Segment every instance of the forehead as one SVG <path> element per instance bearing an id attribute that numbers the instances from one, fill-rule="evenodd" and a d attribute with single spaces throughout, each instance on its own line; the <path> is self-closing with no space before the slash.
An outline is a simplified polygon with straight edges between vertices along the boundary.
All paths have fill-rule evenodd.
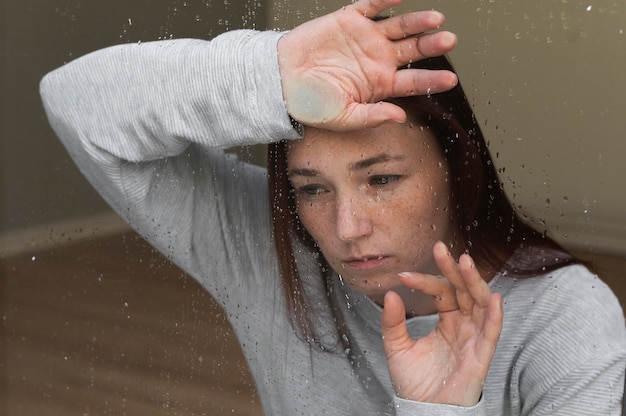
<path id="1" fill-rule="evenodd" d="M 348 132 L 335 132 L 313 128 L 307 128 L 303 139 L 290 142 L 287 148 L 287 161 L 289 167 L 305 167 L 313 164 L 348 165 L 357 163 L 361 160 L 368 159 L 377 155 L 384 154 L 391 156 L 392 158 L 400 156 L 413 160 L 426 157 L 442 159 L 433 133 L 427 127 L 414 123 L 397 124 L 388 123 L 376 128 L 365 129 Z"/>

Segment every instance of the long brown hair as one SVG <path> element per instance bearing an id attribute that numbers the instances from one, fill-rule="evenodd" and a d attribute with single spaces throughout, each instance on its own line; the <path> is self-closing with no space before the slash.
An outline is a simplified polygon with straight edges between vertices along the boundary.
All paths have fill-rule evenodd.
<path id="1" fill-rule="evenodd" d="M 452 207 L 450 212 L 452 223 L 457 225 L 456 235 L 479 266 L 494 273 L 499 272 L 522 277 L 531 277 L 578 261 L 543 232 L 537 231 L 522 220 L 506 196 L 479 125 L 460 83 L 450 91 L 424 96 L 396 98 L 389 100 L 403 108 L 410 119 L 430 129 L 434 134 L 448 163 L 451 188 Z M 287 176 L 287 142 L 271 143 L 268 149 L 268 177 L 273 216 L 273 236 L 278 254 L 282 283 L 292 321 L 300 333 L 310 342 L 317 339 L 309 312 L 311 308 L 295 260 L 291 239 L 296 238 L 312 249 L 317 250 L 313 241 L 298 219 L 293 191 Z M 413 67 L 454 70 L 446 57 L 438 57 L 421 61 Z M 328 267 L 325 262 L 321 262 L 320 267 Z"/>

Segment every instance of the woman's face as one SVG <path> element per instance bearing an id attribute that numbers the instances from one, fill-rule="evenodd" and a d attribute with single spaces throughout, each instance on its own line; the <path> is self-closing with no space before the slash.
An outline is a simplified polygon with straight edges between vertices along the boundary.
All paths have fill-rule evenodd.
<path id="1" fill-rule="evenodd" d="M 288 153 L 288 165 L 289 177 L 295 192 L 298 215 L 303 225 L 317 243 L 330 266 L 357 290 L 379 301 L 389 289 L 402 290 L 397 274 L 406 271 L 416 271 L 439 274 L 432 256 L 432 245 L 438 240 L 449 241 L 451 232 L 450 213 L 450 196 L 447 164 L 429 130 L 416 124 L 386 124 L 380 127 L 341 134 L 307 127 L 304 139 L 290 143 Z"/>

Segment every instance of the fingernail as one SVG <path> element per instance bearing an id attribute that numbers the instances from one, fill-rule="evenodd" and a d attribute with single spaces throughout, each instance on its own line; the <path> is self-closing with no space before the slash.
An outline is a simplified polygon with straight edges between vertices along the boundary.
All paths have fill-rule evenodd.
<path id="1" fill-rule="evenodd" d="M 474 268 L 474 263 L 472 257 L 467 254 L 463 254 L 460 260 L 466 263 L 467 267 L 472 268 Z"/>
<path id="2" fill-rule="evenodd" d="M 445 254 L 448 256 L 450 256 L 451 255 L 447 245 L 442 241 L 438 241 L 435 243 L 435 247 L 440 247 L 440 250 L 445 250 Z"/>

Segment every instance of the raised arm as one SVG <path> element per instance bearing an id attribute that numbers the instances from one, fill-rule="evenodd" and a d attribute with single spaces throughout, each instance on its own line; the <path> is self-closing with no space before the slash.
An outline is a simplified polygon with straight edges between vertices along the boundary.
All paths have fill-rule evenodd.
<path id="1" fill-rule="evenodd" d="M 140 161 L 175 155 L 192 142 L 211 147 L 225 147 L 242 144 L 274 141 L 285 138 L 295 138 L 283 103 L 276 54 L 276 44 L 281 35 L 273 32 L 235 31 L 220 36 L 211 41 L 188 39 L 120 45 L 92 53 L 76 60 L 47 75 L 42 81 L 41 92 L 50 121 L 64 142 L 68 136 L 74 135 L 87 146 L 96 146 L 128 161 Z"/>
<path id="2" fill-rule="evenodd" d="M 253 278 L 235 267 L 250 267 L 267 258 L 267 250 L 247 250 L 261 240 L 265 247 L 269 232 L 269 210 L 265 175 L 262 169 L 244 164 L 226 156 L 218 148 L 298 137 L 291 124 L 283 103 L 275 46 L 281 34 L 272 32 L 235 31 L 221 36 L 210 42 L 190 39 L 122 45 L 98 51 L 78 59 L 47 75 L 41 83 L 41 94 L 52 126 L 81 170 L 99 192 L 119 214 L 155 246 L 201 281 L 213 292 L 233 284 L 227 279 L 237 271 L 240 278 Z M 240 261 L 236 264 L 227 260 L 237 254 Z"/>
<path id="3" fill-rule="evenodd" d="M 193 274 L 206 273 L 206 261 L 198 258 L 198 249 L 213 256 L 211 268 L 232 267 L 232 255 L 251 266 L 266 268 L 267 252 L 253 247 L 267 247 L 270 234 L 267 188 L 263 171 L 228 159 L 216 148 L 299 138 L 289 116 L 306 125 L 320 125 L 334 129 L 354 129 L 388 120 L 403 121 L 401 109 L 378 101 L 394 95 L 418 94 L 452 87 L 457 81 L 453 73 L 412 70 L 398 70 L 398 66 L 428 56 L 449 51 L 457 40 L 451 33 L 423 34 L 440 26 L 444 18 L 436 12 L 412 13 L 378 21 L 370 19 L 400 0 L 361 0 L 327 16 L 312 21 L 287 33 L 235 31 L 221 35 L 211 41 L 186 39 L 115 46 L 78 59 L 46 76 L 40 86 L 49 121 L 84 174 L 116 211 L 155 245 Z M 229 285 L 226 273 L 219 274 Z"/>

